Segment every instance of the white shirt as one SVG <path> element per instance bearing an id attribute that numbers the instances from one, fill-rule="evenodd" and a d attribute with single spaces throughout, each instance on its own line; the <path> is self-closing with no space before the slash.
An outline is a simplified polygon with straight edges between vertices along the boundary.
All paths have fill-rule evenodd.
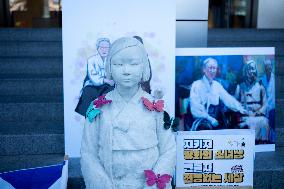
<path id="1" fill-rule="evenodd" d="M 194 118 L 203 118 L 207 119 L 209 116 L 208 111 L 210 104 L 214 105 L 218 105 L 220 100 L 230 109 L 234 111 L 238 111 L 243 112 L 245 111 L 241 104 L 223 88 L 221 84 L 216 81 L 213 80 L 211 84 L 209 82 L 205 75 L 203 78 L 194 82 L 193 83 L 190 92 L 190 100 L 191 112 Z"/>

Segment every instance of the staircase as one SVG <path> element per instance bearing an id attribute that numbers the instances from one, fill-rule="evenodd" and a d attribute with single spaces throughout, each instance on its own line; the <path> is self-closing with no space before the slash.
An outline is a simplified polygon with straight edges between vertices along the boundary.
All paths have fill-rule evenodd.
<path id="1" fill-rule="evenodd" d="M 63 161 L 64 151 L 63 94 L 63 85 L 62 40 L 61 29 L 0 29 L 0 172 L 18 169 L 48 165 L 57 163 Z M 276 105 L 277 120 L 276 123 L 277 133 L 276 152 L 262 153 L 256 153 L 254 179 L 254 188 L 270 188 L 274 189 L 283 188 L 284 180 L 284 86 L 282 82 L 284 79 L 284 30 L 271 30 L 237 29 L 230 30 L 222 29 L 216 29 L 208 31 L 208 47 L 231 47 L 252 46 L 263 47 L 276 46 Z M 68 188 L 72 188 L 76 189 L 85 188 L 80 169 L 79 158 L 71 158 L 69 164 L 69 175 Z"/>
<path id="2" fill-rule="evenodd" d="M 62 70 L 62 43 L 61 30 L 55 29 L 1 29 L 0 32 L 0 172 L 18 169 L 34 167 L 53 164 L 63 161 L 64 151 L 63 97 Z"/>

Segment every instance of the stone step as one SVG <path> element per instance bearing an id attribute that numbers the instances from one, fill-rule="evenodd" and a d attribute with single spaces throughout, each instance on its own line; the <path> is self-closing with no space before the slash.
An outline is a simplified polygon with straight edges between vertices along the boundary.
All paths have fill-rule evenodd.
<path id="1" fill-rule="evenodd" d="M 1 28 L 0 33 L 0 41 L 62 41 L 62 29 L 60 28 Z"/>
<path id="2" fill-rule="evenodd" d="M 50 41 L 42 42 L 43 41 L 35 42 L 25 41 L 21 42 L 15 41 L 0 41 L 0 57 L 61 57 L 62 55 L 62 43 L 61 41 L 55 42 Z"/>
<path id="3" fill-rule="evenodd" d="M 275 82 L 275 86 L 276 88 L 275 87 L 276 98 L 284 98 L 284 75 L 276 75 Z"/>
<path id="4" fill-rule="evenodd" d="M 284 128 L 284 100 L 283 98 L 281 99 L 276 99 L 276 117 L 275 115 L 276 119 L 276 127 L 279 128 Z M 278 98 L 277 96 L 276 98 Z"/>
<path id="5" fill-rule="evenodd" d="M 64 154 L 62 153 L 58 153 L 60 154 L 53 154 L 33 155 L 25 155 L 5 156 L 0 156 L 0 173 L 3 172 L 12 171 L 21 169 L 25 169 L 39 167 L 45 166 L 54 165 L 61 163 L 64 161 Z"/>
<path id="6" fill-rule="evenodd" d="M 284 56 L 276 56 L 276 63 L 275 70 L 276 76 L 283 75 L 284 75 Z"/>
<path id="7" fill-rule="evenodd" d="M 209 29 L 208 32 L 208 41 L 225 41 L 229 42 L 234 41 L 248 42 L 255 41 L 260 41 L 264 42 L 271 41 L 276 41 L 280 42 L 280 41 L 284 42 L 284 30 L 282 29 L 243 29 L 245 28 L 239 29 L 219 29 L 215 28 L 213 29 Z"/>
<path id="8" fill-rule="evenodd" d="M 80 162 L 80 158 L 71 158 L 69 159 L 68 176 L 68 183 L 67 188 L 70 189 L 85 189 L 85 185 L 81 170 Z"/>
<path id="9" fill-rule="evenodd" d="M 278 189 L 283 188 L 284 180 L 284 160 L 283 162 L 284 154 L 284 148 L 282 147 L 276 147 L 276 151 L 274 152 L 266 152 L 256 153 L 254 168 L 254 188 L 258 189 L 259 188 L 263 188 Z"/>
<path id="10" fill-rule="evenodd" d="M 0 78 L 43 78 L 58 77 L 62 78 L 63 76 L 63 62 L 62 57 L 3 57 L 1 58 L 0 59 Z"/>
<path id="11" fill-rule="evenodd" d="M 240 41 L 284 41 L 284 31 L 281 29 L 243 29 L 245 28 L 239 29 L 219 29 L 215 28 L 208 30 L 208 39 L 212 41 L 213 40 L 224 40 L 233 41 L 231 40 Z M 26 28 L 25 29 L 17 28 L 2 28 L 0 31 L 0 41 L 62 41 L 62 28 L 34 28 L 30 29 Z"/>
<path id="12" fill-rule="evenodd" d="M 54 95 L 50 96 L 46 95 L 0 95 L 0 103 L 51 103 L 63 103 L 63 96 L 61 95 Z"/>
<path id="13" fill-rule="evenodd" d="M 64 125 L 63 120 L 61 121 L 32 121 L 18 122 L 14 121 L 4 122 L 0 122 L 0 131 L 1 135 L 22 135 L 27 134 L 25 135 L 40 134 L 64 134 Z"/>
<path id="14" fill-rule="evenodd" d="M 254 187 L 252 188 L 261 189 L 261 188 L 278 189 L 283 188 L 284 180 L 284 160 L 283 162 L 284 154 L 284 147 L 280 148 L 276 148 L 276 152 L 268 152 L 256 153 L 256 157 L 254 163 Z M 85 188 L 84 180 L 82 176 L 80 165 L 80 158 L 70 158 L 69 163 L 69 170 L 68 189 L 81 189 Z"/>
<path id="15" fill-rule="evenodd" d="M 63 121 L 63 103 L 53 103 L 50 102 L 46 103 L 0 103 L 0 122 L 5 122 L 5 121 L 9 122 L 20 121 L 18 122 L 33 121 Z"/>
<path id="16" fill-rule="evenodd" d="M 51 153 L 58 154 L 58 153 L 63 154 L 64 152 L 64 134 L 36 134 L 32 133 L 34 134 L 26 134 L 20 135 L 22 134 L 10 135 L 0 135 L 0 156 L 22 155 L 41 154 L 53 154 Z"/>
<path id="17" fill-rule="evenodd" d="M 279 126 L 277 124 L 275 129 L 276 131 L 276 144 L 275 144 L 277 148 L 284 147 L 284 130 L 283 126 L 282 128 L 277 127 Z"/>
<path id="18" fill-rule="evenodd" d="M 10 79 L 1 79 L 0 82 L 0 95 L 45 95 L 49 96 L 55 95 L 59 95 L 63 96 L 63 79 L 61 78 L 12 78 L 14 79 L 8 78 Z"/>

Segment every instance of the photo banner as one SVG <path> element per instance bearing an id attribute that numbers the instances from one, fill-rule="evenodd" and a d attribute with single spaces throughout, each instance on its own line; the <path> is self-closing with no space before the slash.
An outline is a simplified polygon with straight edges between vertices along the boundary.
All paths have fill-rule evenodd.
<path id="1" fill-rule="evenodd" d="M 275 51 L 274 47 L 247 47 L 245 48 L 180 48 L 176 49 L 176 62 L 175 113 L 176 117 L 180 118 L 180 130 L 189 131 L 231 129 L 251 129 L 255 130 L 255 136 L 256 152 L 267 151 L 275 151 L 275 126 Z"/>
<path id="2" fill-rule="evenodd" d="M 166 103 L 166 107 L 170 114 L 174 116 L 174 103 L 175 37 L 175 2 L 168 0 L 159 0 L 155 1 L 147 0 L 142 1 L 134 0 L 124 0 L 120 1 L 110 0 L 83 0 L 79 3 L 75 3 L 71 1 L 62 1 L 62 7 L 63 17 L 62 21 L 63 43 L 63 71 L 64 93 L 64 117 L 65 139 L 65 153 L 72 157 L 76 157 L 80 156 L 80 149 L 82 133 L 85 117 L 80 114 L 85 114 L 86 107 L 80 108 L 81 113 L 75 112 L 75 108 L 77 108 L 84 92 L 83 87 L 92 85 L 89 77 L 87 79 L 88 73 L 92 73 L 91 66 L 87 63 L 98 60 L 98 55 L 107 54 L 110 46 L 117 39 L 123 37 L 131 37 L 138 36 L 139 40 L 142 40 L 147 52 L 152 71 L 152 77 L 150 81 L 150 86 L 153 96 L 155 91 L 162 96 Z M 100 89 L 98 93 L 105 92 L 110 89 Z M 103 65 L 101 60 L 99 64 Z"/>
<path id="3" fill-rule="evenodd" d="M 219 186 L 242 186 L 253 187 L 253 176 L 254 154 L 254 137 L 255 133 L 254 130 L 246 129 L 240 129 L 238 130 L 191 131 L 179 131 L 177 134 L 177 157 L 176 180 L 176 184 L 177 188 L 185 187 L 204 186 L 217 186 L 223 188 Z"/>

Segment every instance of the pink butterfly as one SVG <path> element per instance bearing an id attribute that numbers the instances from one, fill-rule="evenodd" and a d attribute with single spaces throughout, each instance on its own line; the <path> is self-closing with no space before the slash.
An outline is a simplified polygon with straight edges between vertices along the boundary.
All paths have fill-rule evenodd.
<path id="1" fill-rule="evenodd" d="M 155 173 L 151 170 L 144 170 L 144 173 L 146 178 L 146 182 L 148 186 L 153 186 L 156 182 L 156 184 L 158 188 L 159 189 L 163 189 L 165 188 L 167 183 L 169 182 L 172 177 L 170 175 L 166 174 L 164 174 L 160 176 L 160 174 L 155 175 Z"/>
<path id="2" fill-rule="evenodd" d="M 141 97 L 142 100 L 144 105 L 146 106 L 148 110 L 152 111 L 155 110 L 159 112 L 162 112 L 164 107 L 164 101 L 162 100 L 158 100 L 157 102 L 153 102 L 153 104 L 151 101 L 144 97 Z"/>
<path id="3" fill-rule="evenodd" d="M 94 100 L 94 103 L 93 103 L 97 109 L 98 108 L 101 107 L 101 106 L 112 102 L 112 100 L 107 100 L 105 97 L 105 95 L 101 95 L 103 96 L 99 96 L 98 99 Z"/>

